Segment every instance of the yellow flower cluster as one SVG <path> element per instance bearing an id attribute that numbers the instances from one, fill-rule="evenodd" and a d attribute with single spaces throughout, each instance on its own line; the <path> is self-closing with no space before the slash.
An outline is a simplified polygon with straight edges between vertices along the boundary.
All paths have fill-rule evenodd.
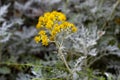
<path id="1" fill-rule="evenodd" d="M 40 30 L 40 31 L 36 37 L 33 39 L 37 42 L 35 43 L 39 43 L 41 40 L 42 44 L 42 45 L 47 46 L 49 41 L 54 41 L 55 38 L 57 34 L 64 31 L 68 31 L 72 33 L 72 32 L 76 32 L 77 30 L 78 29 L 74 26 L 75 25 L 71 23 L 66 21 L 66 17 L 63 13 L 55 11 L 51 12 L 48 12 L 43 15 L 44 16 L 39 17 L 38 24 L 36 26 L 37 29 Z"/>
<path id="2" fill-rule="evenodd" d="M 45 31 L 43 30 L 41 30 L 38 34 L 38 36 L 35 36 L 34 40 L 35 40 L 37 44 L 39 42 L 42 41 L 42 45 L 47 46 L 48 44 L 48 38 Z"/>
<path id="3" fill-rule="evenodd" d="M 66 16 L 62 13 L 60 12 L 54 11 L 50 13 L 50 12 L 45 13 L 43 16 L 39 17 L 39 21 L 36 27 L 37 29 L 41 29 L 39 28 L 46 26 L 47 29 L 51 29 L 56 21 L 56 24 L 58 22 L 62 22 L 66 20 Z"/>

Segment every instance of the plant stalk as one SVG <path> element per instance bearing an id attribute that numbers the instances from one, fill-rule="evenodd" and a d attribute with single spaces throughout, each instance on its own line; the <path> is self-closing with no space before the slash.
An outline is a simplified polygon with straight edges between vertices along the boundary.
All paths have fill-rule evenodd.
<path id="1" fill-rule="evenodd" d="M 107 21 L 111 19 L 112 19 L 113 16 L 115 12 L 115 10 L 120 3 L 120 0 L 116 0 L 118 1 L 113 5 L 113 9 L 110 15 L 105 23 L 103 24 L 102 29 L 103 31 L 105 27 L 107 25 Z"/>
<path id="2" fill-rule="evenodd" d="M 87 59 L 88 51 L 86 45 L 83 45 L 84 53 L 84 55 Z M 86 58 L 84 64 L 85 62 L 85 69 L 89 68 L 88 67 L 87 64 L 88 66 L 87 61 L 87 60 Z"/>
<path id="3" fill-rule="evenodd" d="M 57 41 L 55 41 L 55 43 L 58 49 L 58 52 L 60 55 L 61 60 L 63 61 L 70 74 L 73 74 L 72 71 L 68 65 L 68 64 L 65 58 L 61 48 L 62 44 L 64 40 L 64 39 L 63 37 L 60 44 L 59 45 Z"/>
<path id="4" fill-rule="evenodd" d="M 62 52 L 61 48 L 60 50 L 59 48 L 58 52 L 60 55 L 60 56 L 64 63 L 66 67 L 71 74 L 73 74 L 72 71 L 68 65 L 63 53 Z"/>

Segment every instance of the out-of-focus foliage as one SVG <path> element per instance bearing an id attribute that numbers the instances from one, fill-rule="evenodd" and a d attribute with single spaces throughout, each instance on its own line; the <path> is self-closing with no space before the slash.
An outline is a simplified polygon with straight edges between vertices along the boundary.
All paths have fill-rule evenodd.
<path id="1" fill-rule="evenodd" d="M 120 80 L 120 0 L 0 0 L 0 80 L 92 80 L 96 79 L 97 80 L 106 80 L 103 78 L 107 78 L 109 80 Z M 65 53 L 64 55 L 70 67 L 73 71 L 73 75 L 69 74 L 69 73 L 63 62 L 59 58 L 59 56 L 55 45 L 51 43 L 48 47 L 43 47 L 41 43 L 37 44 L 34 41 L 34 37 L 37 33 L 35 27 L 38 21 L 38 17 L 42 15 L 45 12 L 50 12 L 54 10 L 60 11 L 67 15 L 67 20 L 73 23 L 77 26 L 78 30 L 75 34 L 68 36 L 64 42 L 63 48 Z"/>

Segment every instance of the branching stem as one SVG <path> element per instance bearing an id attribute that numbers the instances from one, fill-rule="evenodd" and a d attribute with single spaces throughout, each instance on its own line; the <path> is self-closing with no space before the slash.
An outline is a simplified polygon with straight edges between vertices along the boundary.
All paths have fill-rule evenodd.
<path id="1" fill-rule="evenodd" d="M 68 64 L 65 58 L 62 50 L 64 50 L 62 48 L 63 44 L 62 46 L 64 40 L 65 36 L 64 36 L 61 41 L 59 45 L 56 40 L 55 43 L 58 49 L 58 52 L 60 55 L 61 60 L 63 61 L 70 74 L 73 74 L 72 71 L 68 65 Z"/>
<path id="2" fill-rule="evenodd" d="M 103 31 L 105 27 L 107 25 L 107 21 L 111 19 L 112 19 L 113 16 L 115 12 L 115 10 L 120 3 L 120 0 L 116 0 L 118 1 L 113 5 L 113 9 L 110 15 L 105 23 L 103 24 L 102 29 Z"/>

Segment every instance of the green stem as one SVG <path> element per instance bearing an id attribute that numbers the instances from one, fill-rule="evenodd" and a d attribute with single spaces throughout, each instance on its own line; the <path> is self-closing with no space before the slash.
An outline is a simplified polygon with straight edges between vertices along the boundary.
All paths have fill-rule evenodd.
<path id="1" fill-rule="evenodd" d="M 88 51 L 86 45 L 83 45 L 84 53 L 84 55 L 87 59 Z M 85 69 L 89 68 L 88 67 L 87 64 L 87 60 L 86 58 L 84 63 L 85 65 Z"/>
<path id="2" fill-rule="evenodd" d="M 2 43 L 0 43 L 0 60 L 1 62 L 2 52 Z"/>
<path id="3" fill-rule="evenodd" d="M 113 16 L 115 12 L 115 10 L 120 3 L 120 0 L 116 0 L 118 1 L 113 5 L 113 9 L 110 15 L 105 23 L 103 24 L 102 29 L 103 30 L 107 24 L 107 21 L 111 19 L 112 19 Z"/>
<path id="4" fill-rule="evenodd" d="M 100 0 L 99 3 L 99 8 L 101 8 L 104 2 L 104 0 Z"/>
<path id="5" fill-rule="evenodd" d="M 60 56 L 64 63 L 69 72 L 72 74 L 72 71 L 68 65 L 63 53 L 62 52 L 61 48 L 60 50 L 59 48 L 58 52 L 60 55 Z"/>
<path id="6" fill-rule="evenodd" d="M 0 65 L 4 65 L 13 66 L 36 66 L 32 64 L 28 64 L 16 63 L 6 62 L 2 62 L 1 64 L 0 62 Z M 37 64 L 37 66 L 38 66 L 38 65 Z"/>
<path id="7" fill-rule="evenodd" d="M 60 54 L 60 57 L 64 63 L 70 74 L 71 73 L 72 75 L 72 71 L 68 65 L 63 53 L 61 48 L 62 46 L 62 44 L 64 40 L 64 39 L 63 37 L 60 44 L 56 42 L 58 41 L 55 41 L 55 43 L 58 49 L 58 53 Z"/>
<path id="8" fill-rule="evenodd" d="M 0 61 L 1 63 L 1 58 L 2 54 L 1 47 L 0 49 Z"/>
<path id="9" fill-rule="evenodd" d="M 108 54 L 105 53 L 101 55 L 93 60 L 91 60 L 93 61 L 89 63 L 88 66 L 89 67 L 96 61 L 103 57 L 104 56 Z"/>
<path id="10" fill-rule="evenodd" d="M 118 1 L 113 5 L 113 8 L 112 13 L 111 13 L 109 18 L 111 19 L 113 16 L 115 12 L 115 10 L 120 3 L 120 0 L 116 0 Z"/>

